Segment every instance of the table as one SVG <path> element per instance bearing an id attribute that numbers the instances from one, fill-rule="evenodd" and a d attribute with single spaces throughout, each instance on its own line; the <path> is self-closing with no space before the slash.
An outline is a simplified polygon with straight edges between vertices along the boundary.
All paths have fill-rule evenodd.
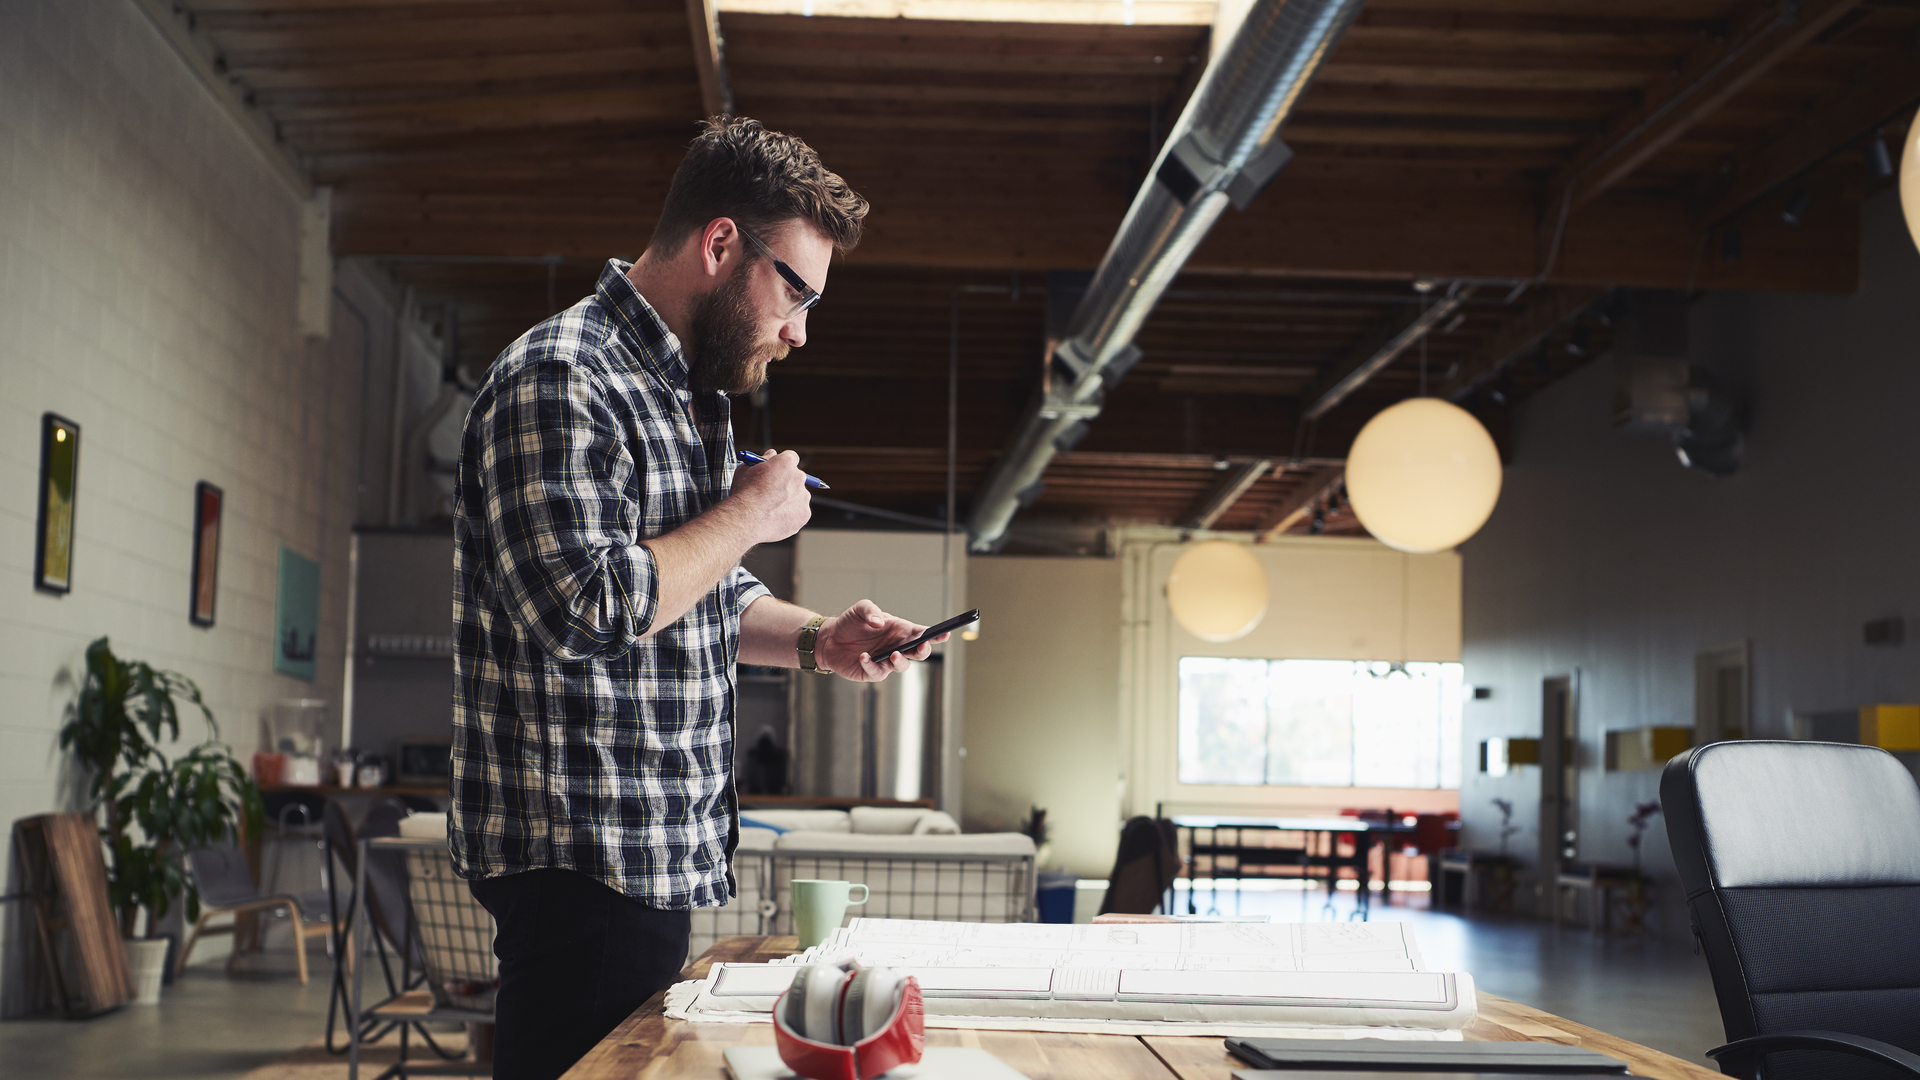
<path id="1" fill-rule="evenodd" d="M 1249 1067 L 1228 1056 L 1220 1037 L 1096 1035 L 928 1028 L 927 1045 L 983 1048 L 1032 1080 L 1230 1080 L 1233 1069 Z M 770 1024 L 701 1024 L 665 1018 L 663 994 L 655 995 L 565 1074 L 564 1080 L 724 1080 L 724 1049 L 737 1045 L 773 1045 L 773 1032 Z M 1657 1080 L 1722 1080 L 1721 1073 L 1491 994 L 1478 994 L 1479 1018 L 1466 1031 L 1467 1039 L 1491 1041 L 1549 1041 L 1583 1046 L 1627 1061 L 1635 1074 Z M 765 962 L 798 950 L 795 937 L 724 937 L 681 975 L 683 979 L 703 978 L 712 962 Z"/>
<path id="2" fill-rule="evenodd" d="M 1272 875 L 1242 873 L 1243 868 L 1279 865 L 1300 865 L 1304 871 L 1318 867 L 1326 870 L 1330 904 L 1340 868 L 1354 868 L 1359 881 L 1357 912 L 1363 921 L 1370 916 L 1371 888 L 1371 856 L 1376 837 L 1412 833 L 1415 827 L 1397 822 L 1383 823 L 1348 817 L 1303 818 L 1285 817 L 1237 817 L 1178 815 L 1170 819 L 1177 832 L 1186 832 L 1189 861 L 1189 914 L 1197 913 L 1192 883 L 1200 877 L 1193 863 L 1198 855 L 1209 857 L 1207 879 L 1265 877 Z M 1303 850 L 1245 844 L 1243 833 L 1249 830 L 1260 832 L 1298 832 L 1310 835 L 1309 846 Z M 1338 854 L 1338 835 L 1349 834 L 1354 837 L 1354 852 L 1350 857 Z M 1234 859 L 1232 874 L 1220 874 L 1220 858 Z M 1203 829 L 1212 832 L 1211 842 L 1202 844 L 1194 833 Z M 1324 837 L 1324 851 L 1312 850 L 1313 841 Z M 1231 833 L 1232 840 L 1222 841 L 1221 833 Z M 1297 852 L 1297 857 L 1290 859 L 1281 857 Z"/>
<path id="3" fill-rule="evenodd" d="M 1644 918 L 1647 907 L 1647 887 L 1652 880 L 1639 869 L 1596 865 L 1564 866 L 1557 874 L 1553 899 L 1553 924 L 1557 930 L 1562 922 L 1561 900 L 1564 890 L 1587 893 L 1589 933 L 1608 936 L 1611 930 L 1609 915 L 1613 894 L 1617 892 L 1625 893 L 1622 933 L 1645 932 Z"/>

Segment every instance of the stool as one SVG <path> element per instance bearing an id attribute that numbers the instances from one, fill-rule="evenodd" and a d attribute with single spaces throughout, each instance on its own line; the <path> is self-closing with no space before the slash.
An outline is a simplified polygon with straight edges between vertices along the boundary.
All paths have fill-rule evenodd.
<path id="1" fill-rule="evenodd" d="M 1646 906 L 1645 889 L 1648 880 L 1642 872 L 1629 868 L 1589 865 L 1563 867 L 1556 876 L 1552 901 L 1554 926 L 1557 930 L 1561 923 L 1561 901 L 1564 890 L 1585 891 L 1588 897 L 1588 921 L 1590 934 L 1610 935 L 1610 910 L 1614 892 L 1623 892 L 1627 903 L 1622 931 L 1641 931 L 1645 929 L 1643 918 Z"/>
<path id="2" fill-rule="evenodd" d="M 1461 909 L 1468 910 L 1481 906 L 1482 890 L 1486 893 L 1484 907 L 1490 910 L 1511 912 L 1515 883 L 1513 872 L 1516 862 L 1511 856 L 1495 854 L 1491 855 L 1458 849 L 1446 849 L 1438 855 L 1438 870 L 1435 881 L 1434 908 L 1452 905 L 1455 875 L 1459 880 L 1458 896 Z"/>

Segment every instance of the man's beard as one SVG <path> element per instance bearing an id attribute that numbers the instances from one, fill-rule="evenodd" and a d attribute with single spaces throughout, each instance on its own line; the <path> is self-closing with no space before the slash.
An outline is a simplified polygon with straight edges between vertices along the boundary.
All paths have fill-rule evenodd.
<path id="1" fill-rule="evenodd" d="M 747 295 L 747 273 L 752 263 L 742 262 L 726 280 L 695 303 L 691 317 L 691 341 L 684 344 L 688 352 L 690 382 L 695 389 L 739 395 L 751 392 L 766 382 L 766 360 L 783 358 L 789 350 L 780 341 L 762 342 L 757 339 L 757 317 Z"/>

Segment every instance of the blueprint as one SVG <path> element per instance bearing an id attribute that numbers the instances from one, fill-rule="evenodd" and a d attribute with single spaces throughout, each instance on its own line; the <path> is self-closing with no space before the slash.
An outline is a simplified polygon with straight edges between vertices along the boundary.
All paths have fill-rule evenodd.
<path id="1" fill-rule="evenodd" d="M 1403 923 L 1144 923 L 1086 924 L 972 923 L 918 920 L 856 918 L 821 945 L 789 961 L 803 964 L 828 956 L 852 956 L 867 965 L 896 967 L 1033 968 L 1125 970 L 1316 972 L 1424 972 L 1411 925 Z"/>

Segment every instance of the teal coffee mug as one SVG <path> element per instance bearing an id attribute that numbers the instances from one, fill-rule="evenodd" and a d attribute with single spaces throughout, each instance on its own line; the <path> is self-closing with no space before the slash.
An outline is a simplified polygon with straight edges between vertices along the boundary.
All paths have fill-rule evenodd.
<path id="1" fill-rule="evenodd" d="M 869 896 L 868 886 L 841 880 L 795 879 L 790 882 L 790 902 L 794 917 L 800 948 L 806 949 L 820 944 L 841 926 L 847 907 L 866 904 Z M 854 889 L 860 890 L 857 899 L 852 898 Z"/>

